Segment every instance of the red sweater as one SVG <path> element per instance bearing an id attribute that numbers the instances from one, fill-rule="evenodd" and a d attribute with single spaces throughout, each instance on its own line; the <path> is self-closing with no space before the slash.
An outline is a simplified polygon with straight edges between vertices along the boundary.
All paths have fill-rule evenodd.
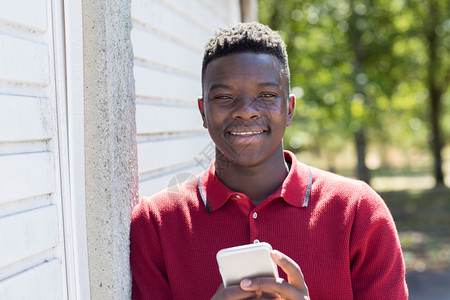
<path id="1" fill-rule="evenodd" d="M 291 170 L 280 188 L 256 207 L 246 195 L 231 191 L 215 175 L 214 164 L 196 180 L 181 187 L 176 191 L 165 191 L 148 198 L 143 198 L 133 211 L 131 225 L 131 265 L 133 276 L 133 299 L 211 299 L 221 282 L 215 256 L 218 250 L 228 247 L 251 243 L 257 240 L 267 242 L 296 261 L 302 270 L 312 299 L 407 299 L 404 264 L 396 228 L 390 213 L 383 200 L 366 183 L 346 178 L 300 164 L 292 153 L 285 152 L 286 161 L 291 163 Z M 280 277 L 287 278 L 280 269 Z"/>

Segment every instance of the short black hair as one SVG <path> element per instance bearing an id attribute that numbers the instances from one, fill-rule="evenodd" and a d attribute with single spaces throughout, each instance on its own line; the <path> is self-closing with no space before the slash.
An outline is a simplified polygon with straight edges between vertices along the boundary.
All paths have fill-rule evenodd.
<path id="1" fill-rule="evenodd" d="M 285 44 L 281 37 L 278 33 L 267 26 L 256 22 L 240 23 L 218 30 L 212 38 L 208 42 L 205 47 L 202 65 L 202 85 L 203 85 L 206 68 L 209 63 L 214 60 L 221 57 L 233 54 L 247 52 L 266 54 L 270 54 L 278 58 L 282 66 L 282 71 L 287 81 L 289 90 L 289 78 L 290 76 L 288 62 L 288 58 Z"/>

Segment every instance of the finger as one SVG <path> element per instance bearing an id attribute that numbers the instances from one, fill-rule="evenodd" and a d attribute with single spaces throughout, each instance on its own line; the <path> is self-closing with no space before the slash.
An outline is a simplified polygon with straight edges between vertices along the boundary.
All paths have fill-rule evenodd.
<path id="1" fill-rule="evenodd" d="M 241 289 L 238 285 L 233 285 L 226 288 L 221 284 L 215 294 L 211 299 L 212 300 L 231 300 L 250 299 L 258 297 L 261 295 L 261 291 L 245 291 Z"/>
<path id="2" fill-rule="evenodd" d="M 271 253 L 272 258 L 277 265 L 285 272 L 288 277 L 288 281 L 290 284 L 306 294 L 308 294 L 308 290 L 302 273 L 300 268 L 296 262 L 286 255 L 277 250 L 273 250 Z"/>
<path id="3" fill-rule="evenodd" d="M 282 279 L 266 278 L 256 278 L 252 279 L 245 279 L 241 281 L 240 285 L 241 289 L 246 290 L 260 291 L 274 295 L 278 295 L 283 299 L 289 300 L 290 299 L 306 299 L 307 294 L 299 290 L 298 289 Z"/>

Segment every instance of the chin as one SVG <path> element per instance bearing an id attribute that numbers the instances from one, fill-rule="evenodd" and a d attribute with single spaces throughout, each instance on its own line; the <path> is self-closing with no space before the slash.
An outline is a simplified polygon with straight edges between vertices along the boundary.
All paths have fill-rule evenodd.
<path id="1" fill-rule="evenodd" d="M 267 161 L 269 161 L 274 154 L 278 148 L 273 148 L 268 145 L 258 145 L 253 147 L 249 147 L 235 148 L 225 144 L 217 146 L 217 150 L 218 149 L 216 158 L 220 164 L 226 166 L 227 164 L 238 167 L 245 168 L 254 167 L 263 164 Z M 281 142 L 279 146 L 282 152 Z"/>
<path id="2" fill-rule="evenodd" d="M 234 166 L 238 167 L 247 168 L 254 167 L 264 163 L 265 159 L 265 156 L 261 154 L 244 154 L 240 154 L 234 155 L 228 159 L 228 162 Z"/>

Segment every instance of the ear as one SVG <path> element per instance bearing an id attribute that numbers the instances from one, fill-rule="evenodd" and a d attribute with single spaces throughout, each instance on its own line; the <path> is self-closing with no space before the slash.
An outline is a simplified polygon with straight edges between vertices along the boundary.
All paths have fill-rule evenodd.
<path id="1" fill-rule="evenodd" d="M 292 120 L 294 112 L 296 101 L 295 95 L 294 94 L 290 94 L 289 96 L 288 103 L 287 119 L 286 126 L 289 127 L 292 125 Z"/>
<path id="2" fill-rule="evenodd" d="M 205 103 L 202 97 L 198 97 L 197 102 L 198 100 L 198 108 L 202 117 L 203 123 L 203 127 L 206 128 L 207 128 L 206 119 L 204 108 Z"/>

